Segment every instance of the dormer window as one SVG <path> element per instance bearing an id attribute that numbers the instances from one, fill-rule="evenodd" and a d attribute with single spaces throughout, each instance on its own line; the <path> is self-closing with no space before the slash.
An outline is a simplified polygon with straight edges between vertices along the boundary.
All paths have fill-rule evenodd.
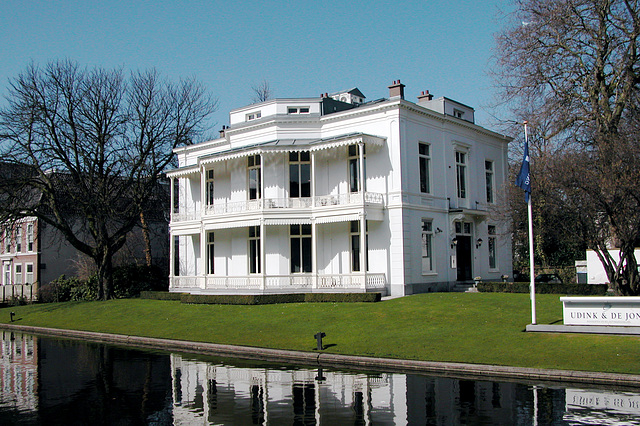
<path id="1" fill-rule="evenodd" d="M 453 116 L 457 118 L 463 119 L 464 117 L 464 112 L 460 110 L 456 109 L 454 109 L 453 112 Z"/>
<path id="2" fill-rule="evenodd" d="M 287 112 L 289 114 L 309 114 L 310 112 L 310 107 L 288 107 Z"/>
<path id="3" fill-rule="evenodd" d="M 261 111 L 257 111 L 257 112 L 248 113 L 246 116 L 246 121 L 250 121 L 261 118 Z"/>

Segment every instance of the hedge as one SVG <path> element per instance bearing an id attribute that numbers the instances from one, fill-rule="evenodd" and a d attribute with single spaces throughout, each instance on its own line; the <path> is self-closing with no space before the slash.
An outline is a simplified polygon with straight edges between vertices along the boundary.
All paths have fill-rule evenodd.
<path id="1" fill-rule="evenodd" d="M 144 299 L 163 300 L 170 300 L 179 301 L 184 293 L 173 293 L 165 291 L 142 291 L 140 294 L 140 298 Z"/>
<path id="2" fill-rule="evenodd" d="M 538 283 L 535 289 L 537 294 L 555 294 L 578 295 L 597 295 L 601 296 L 606 295 L 608 288 L 608 284 L 562 284 Z M 530 293 L 530 283 L 518 282 L 481 282 L 476 285 L 479 292 L 524 293 Z"/>
<path id="3" fill-rule="evenodd" d="M 211 295 L 163 292 L 149 292 L 141 292 L 140 298 L 160 300 L 179 300 L 183 303 L 196 304 L 221 304 L 244 305 L 255 305 L 285 303 L 310 303 L 331 302 L 335 303 L 342 302 L 377 302 L 381 300 L 381 293 L 299 293 L 277 294 L 243 295 Z"/>

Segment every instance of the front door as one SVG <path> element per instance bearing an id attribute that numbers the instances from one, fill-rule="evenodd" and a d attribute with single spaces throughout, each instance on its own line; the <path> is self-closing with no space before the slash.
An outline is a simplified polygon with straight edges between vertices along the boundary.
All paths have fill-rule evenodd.
<path id="1" fill-rule="evenodd" d="M 457 237 L 456 253 L 457 261 L 457 281 L 470 281 L 472 278 L 472 257 L 471 236 L 459 235 Z"/>

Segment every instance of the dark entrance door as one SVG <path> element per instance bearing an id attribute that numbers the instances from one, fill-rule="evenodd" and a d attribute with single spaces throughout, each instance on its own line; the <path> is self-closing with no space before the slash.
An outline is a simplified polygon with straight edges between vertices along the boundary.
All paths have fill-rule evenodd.
<path id="1" fill-rule="evenodd" d="M 457 261 L 457 281 L 468 281 L 472 280 L 472 257 L 471 236 L 457 235 L 456 255 Z"/>

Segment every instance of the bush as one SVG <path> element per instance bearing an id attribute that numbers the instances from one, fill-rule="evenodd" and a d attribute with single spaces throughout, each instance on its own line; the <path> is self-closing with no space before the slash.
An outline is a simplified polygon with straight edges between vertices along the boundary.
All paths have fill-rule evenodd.
<path id="1" fill-rule="evenodd" d="M 95 275 L 86 281 L 75 278 L 67 278 L 64 275 L 51 282 L 40 287 L 37 301 L 45 303 L 84 300 L 96 300 L 98 295 L 98 284 Z"/>
<path id="2" fill-rule="evenodd" d="M 146 290 L 140 292 L 140 298 L 144 299 L 159 300 L 167 300 L 180 301 L 183 293 L 173 293 L 166 291 L 150 291 Z"/>
<path id="3" fill-rule="evenodd" d="M 376 302 L 381 300 L 381 293 L 292 293 L 290 294 L 273 294 L 251 295 L 213 295 L 191 294 L 182 294 L 181 303 L 204 304 L 222 304 L 245 305 L 255 305 L 285 303 L 294 303 L 341 302 Z"/>
<path id="4" fill-rule="evenodd" d="M 115 268 L 113 274 L 113 293 L 115 298 L 129 298 L 139 296 L 142 291 L 157 291 L 168 290 L 168 274 L 164 273 L 160 267 L 152 266 L 131 264 Z"/>
<path id="5" fill-rule="evenodd" d="M 552 284 L 544 283 L 546 284 L 536 283 L 536 294 L 555 294 L 578 295 L 606 295 L 608 288 L 608 284 Z M 477 285 L 478 291 L 483 292 L 525 293 L 530 293 L 530 283 L 520 282 L 482 282 Z"/>

